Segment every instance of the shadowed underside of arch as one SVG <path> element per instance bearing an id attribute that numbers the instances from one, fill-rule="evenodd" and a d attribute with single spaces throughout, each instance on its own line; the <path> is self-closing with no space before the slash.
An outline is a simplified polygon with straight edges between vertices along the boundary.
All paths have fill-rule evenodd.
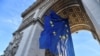
<path id="1" fill-rule="evenodd" d="M 94 27 L 91 21 L 83 9 L 81 8 L 81 5 L 78 4 L 76 4 L 75 0 L 74 2 L 70 2 L 70 0 L 65 1 L 67 0 L 59 1 L 52 6 L 52 5 L 50 9 L 48 9 L 48 12 L 50 9 L 52 9 L 57 12 L 60 16 L 64 18 L 68 18 L 69 20 L 71 31 L 72 33 L 78 31 L 78 30 L 88 30 L 91 31 L 94 35 L 98 35 L 96 34 Z M 54 55 L 49 52 L 47 49 L 45 54 L 45 56 L 53 56 Z M 47 14 L 47 13 L 44 13 Z M 74 2 L 75 2 L 75 3 Z"/>

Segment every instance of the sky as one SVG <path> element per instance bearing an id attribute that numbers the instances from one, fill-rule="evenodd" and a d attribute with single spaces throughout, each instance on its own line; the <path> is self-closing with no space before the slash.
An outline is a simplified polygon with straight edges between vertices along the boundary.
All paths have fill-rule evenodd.
<path id="1" fill-rule="evenodd" d="M 93 36 L 91 32 L 86 30 L 80 30 L 82 31 L 78 31 L 78 33 L 73 33 L 72 36 L 74 46 L 75 54 L 77 56 L 100 56 L 100 42 L 99 44 L 97 40 L 93 38 Z"/>
<path id="2" fill-rule="evenodd" d="M 12 39 L 12 34 L 15 30 L 16 32 L 16 30 L 19 26 L 22 20 L 21 15 L 22 12 L 26 9 L 32 4 L 34 4 L 32 3 L 36 0 L 0 0 L 0 54 L 2 54 L 4 50 L 5 50 L 9 43 Z"/>
<path id="3" fill-rule="evenodd" d="M 18 29 L 18 28 L 21 23 L 22 19 L 21 17 L 21 13 L 31 5 L 35 0 L 0 0 L 0 55 L 4 53 L 3 52 L 9 44 L 9 43 L 12 39 L 12 33 Z M 100 44 L 94 39 L 93 38 L 93 37 L 91 33 L 91 32 L 84 30 L 80 31 L 77 32 L 79 33 L 73 33 L 72 35 L 75 52 L 75 55 L 78 56 L 100 56 L 99 51 L 100 53 Z"/>

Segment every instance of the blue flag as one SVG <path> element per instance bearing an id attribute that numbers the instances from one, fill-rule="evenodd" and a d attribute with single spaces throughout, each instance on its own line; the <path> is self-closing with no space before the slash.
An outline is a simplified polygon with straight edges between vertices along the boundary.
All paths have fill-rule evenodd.
<path id="1" fill-rule="evenodd" d="M 41 33 L 40 40 L 39 38 L 40 48 L 43 49 L 47 49 L 52 53 L 56 55 L 59 55 L 57 54 L 62 53 L 62 55 L 68 54 L 66 55 L 70 56 L 74 56 L 73 42 L 72 44 L 72 42 L 70 29 L 68 19 L 66 19 L 62 18 L 53 11 L 50 11 L 50 14 L 45 16 L 44 17 L 44 29 Z M 59 43 L 59 47 L 58 49 L 58 45 Z M 59 48 L 60 51 L 58 51 Z"/>

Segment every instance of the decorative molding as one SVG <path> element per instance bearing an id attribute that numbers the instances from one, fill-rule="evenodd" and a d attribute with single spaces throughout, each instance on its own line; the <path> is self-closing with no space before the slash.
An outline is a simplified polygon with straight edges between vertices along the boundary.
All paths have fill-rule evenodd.
<path id="1" fill-rule="evenodd" d="M 93 32 L 93 34 L 97 35 L 95 31 L 95 29 L 91 21 L 87 15 L 81 7 L 83 7 L 81 5 L 76 2 L 72 0 L 60 0 L 62 1 L 56 0 L 38 0 L 38 2 L 36 2 L 36 5 L 32 5 L 30 9 L 29 7 L 22 15 L 22 17 L 26 16 L 26 15 L 36 8 L 37 6 L 41 6 L 40 7 L 36 9 L 39 9 L 38 13 L 36 14 L 36 18 L 34 18 L 39 20 L 34 20 L 33 15 L 34 17 L 34 14 L 30 15 L 27 19 L 23 20 L 23 21 L 18 30 L 16 31 L 19 32 L 29 26 L 30 24 L 35 23 L 38 21 L 39 22 L 42 24 L 43 24 L 43 20 L 40 18 L 44 17 L 42 16 L 48 13 L 47 10 L 48 12 L 51 8 L 52 9 L 57 12 L 57 15 L 58 13 L 61 17 L 66 18 L 70 19 L 69 20 L 70 26 L 71 27 L 71 31 L 72 33 L 76 31 L 81 30 L 83 29 L 88 30 L 92 32 Z M 22 40 L 18 38 L 19 39 L 16 38 L 14 43 L 12 43 L 12 45 L 16 43 L 17 43 L 17 47 L 18 45 L 18 43 Z M 53 56 L 53 54 L 51 54 L 47 49 L 45 55 L 46 56 Z M 98 39 L 98 36 L 96 36 L 96 39 Z M 17 49 L 14 49 L 14 53 L 15 51 Z M 16 33 L 15 34 L 16 36 Z"/>
<path id="2" fill-rule="evenodd" d="M 23 33 L 16 33 L 16 35 L 14 37 L 13 42 L 9 43 L 9 45 L 4 52 L 4 56 L 14 56 L 16 53 L 20 42 L 22 38 Z"/>
<path id="3" fill-rule="evenodd" d="M 22 13 L 22 17 L 26 16 L 26 15 L 38 6 L 43 2 L 46 0 L 38 0 L 34 3 L 27 9 Z"/>

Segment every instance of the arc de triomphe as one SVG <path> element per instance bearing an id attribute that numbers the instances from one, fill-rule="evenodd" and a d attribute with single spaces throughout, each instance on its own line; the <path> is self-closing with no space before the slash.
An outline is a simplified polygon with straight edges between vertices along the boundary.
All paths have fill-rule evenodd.
<path id="1" fill-rule="evenodd" d="M 43 16 L 49 13 L 49 9 L 50 11 L 51 9 L 57 12 L 60 16 L 64 18 L 68 18 L 69 20 L 71 31 L 72 33 L 77 31 L 80 30 L 87 30 L 91 32 L 92 32 L 92 33 L 94 37 L 94 39 L 96 39 L 99 43 L 100 41 L 100 21 L 99 23 L 100 19 L 100 0 L 37 0 L 36 2 L 31 5 L 33 6 L 31 6 L 22 13 L 22 15 L 23 19 L 21 24 L 19 28 L 14 32 L 13 37 L 14 38 L 12 42 L 10 42 L 10 43 L 6 50 L 5 51 L 5 55 L 8 56 L 51 56 L 53 55 L 48 52 L 50 51 L 44 50 L 39 49 L 39 38 L 40 34 L 43 29 Z"/>

